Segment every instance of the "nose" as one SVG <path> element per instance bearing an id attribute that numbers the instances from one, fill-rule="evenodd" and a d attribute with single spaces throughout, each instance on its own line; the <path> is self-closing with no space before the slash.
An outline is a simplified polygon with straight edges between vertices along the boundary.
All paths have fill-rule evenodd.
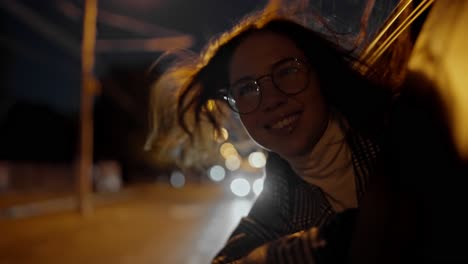
<path id="1" fill-rule="evenodd" d="M 268 78 L 268 81 L 262 80 L 262 82 L 258 84 L 261 86 L 261 95 L 262 97 L 261 102 L 261 110 L 266 111 L 272 111 L 287 103 L 288 97 L 276 87 L 271 78 Z"/>

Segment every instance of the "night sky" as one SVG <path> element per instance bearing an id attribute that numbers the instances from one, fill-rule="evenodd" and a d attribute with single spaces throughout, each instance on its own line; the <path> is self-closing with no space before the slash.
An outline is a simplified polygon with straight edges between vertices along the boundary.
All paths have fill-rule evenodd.
<path id="1" fill-rule="evenodd" d="M 80 74 L 80 62 L 79 58 L 81 33 L 81 16 L 73 17 L 68 15 L 61 9 L 64 3 L 82 8 L 82 1 L 62 0 L 64 1 L 12 1 L 23 8 L 31 11 L 44 22 L 63 33 L 64 40 L 44 35 L 38 28 L 34 28 L 21 17 L 4 7 L 0 11 L 5 26 L 1 43 L 7 59 L 6 78 L 4 86 L 13 101 L 17 100 L 49 105 L 56 110 L 68 114 L 76 112 L 79 106 Z M 99 8 L 103 11 L 125 16 L 185 34 L 192 35 L 195 39 L 195 43 L 192 49 L 198 50 L 207 38 L 224 30 L 237 18 L 253 9 L 262 7 L 266 1 L 222 1 L 222 5 L 217 1 L 212 0 L 198 1 L 101 1 Z M 114 66 L 133 68 L 145 68 L 161 54 L 156 52 L 103 52 L 96 54 L 96 74 L 100 76 L 104 75 Z M 128 39 L 137 38 L 142 39 L 160 36 L 147 36 L 124 29 L 120 29 L 104 23 L 98 23 L 98 39 Z M 71 43 L 74 48 L 64 47 L 63 42 Z"/>

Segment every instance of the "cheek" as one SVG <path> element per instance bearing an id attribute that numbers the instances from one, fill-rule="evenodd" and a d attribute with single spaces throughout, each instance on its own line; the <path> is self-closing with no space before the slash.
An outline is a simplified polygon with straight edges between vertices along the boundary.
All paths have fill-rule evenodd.
<path id="1" fill-rule="evenodd" d="M 327 104 L 322 92 L 320 88 L 320 85 L 317 79 L 312 76 L 311 78 L 312 78 L 310 83 L 304 94 L 299 96 L 298 100 L 301 100 L 304 105 L 309 108 L 313 110 L 319 112 L 316 114 L 319 114 L 324 111 L 327 107 Z"/>
<path id="2" fill-rule="evenodd" d="M 249 117 L 241 117 L 241 121 L 244 127 L 248 132 L 250 134 L 257 134 L 259 129 L 258 128 L 255 121 L 256 119 L 251 116 L 247 116 Z"/>
<path id="3" fill-rule="evenodd" d="M 241 122 L 244 128 L 252 139 L 258 143 L 261 144 L 262 139 L 264 139 L 264 136 L 262 135 L 264 132 L 263 128 L 260 126 L 258 121 L 260 117 L 256 117 L 255 115 L 247 115 L 249 116 L 241 117 Z"/>
<path id="4" fill-rule="evenodd" d="M 307 130 L 315 136 L 318 130 L 323 124 L 327 118 L 329 109 L 328 105 L 326 101 L 319 90 L 318 86 L 313 87 L 309 87 L 310 89 L 306 90 L 304 94 L 298 96 L 297 99 L 304 107 L 304 114 L 303 125 L 307 127 Z"/>

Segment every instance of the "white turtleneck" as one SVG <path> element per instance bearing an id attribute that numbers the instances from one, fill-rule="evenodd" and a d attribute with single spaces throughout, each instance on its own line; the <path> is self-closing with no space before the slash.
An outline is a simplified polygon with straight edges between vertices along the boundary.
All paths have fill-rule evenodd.
<path id="1" fill-rule="evenodd" d="M 355 178 L 352 162 L 350 149 L 345 138 L 345 134 L 338 119 L 340 117 L 335 113 L 330 115 L 328 125 L 321 138 L 314 147 L 312 151 L 306 155 L 289 159 L 288 160 L 295 172 L 306 181 L 319 187 L 323 190 L 326 195 L 328 200 L 336 212 L 339 212 L 349 208 L 357 208 L 357 202 Z"/>

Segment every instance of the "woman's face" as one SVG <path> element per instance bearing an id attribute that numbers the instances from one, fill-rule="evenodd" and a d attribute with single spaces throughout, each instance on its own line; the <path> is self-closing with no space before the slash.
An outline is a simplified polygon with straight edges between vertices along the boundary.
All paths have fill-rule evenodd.
<path id="1" fill-rule="evenodd" d="M 312 69 L 309 73 L 309 83 L 302 92 L 292 95 L 286 95 L 275 87 L 269 77 L 261 80 L 261 99 L 260 104 L 255 111 L 247 114 L 239 114 L 243 125 L 253 140 L 263 147 L 277 153 L 286 159 L 305 154 L 313 148 L 322 135 L 328 121 L 328 110 L 324 99 L 321 94 L 319 83 Z M 306 59 L 305 55 L 302 50 L 297 47 L 293 41 L 284 36 L 270 32 L 258 32 L 247 37 L 234 51 L 229 67 L 229 82 L 233 84 L 244 78 L 254 79 L 271 73 L 273 65 L 284 59 L 294 57 L 300 59 Z"/>

